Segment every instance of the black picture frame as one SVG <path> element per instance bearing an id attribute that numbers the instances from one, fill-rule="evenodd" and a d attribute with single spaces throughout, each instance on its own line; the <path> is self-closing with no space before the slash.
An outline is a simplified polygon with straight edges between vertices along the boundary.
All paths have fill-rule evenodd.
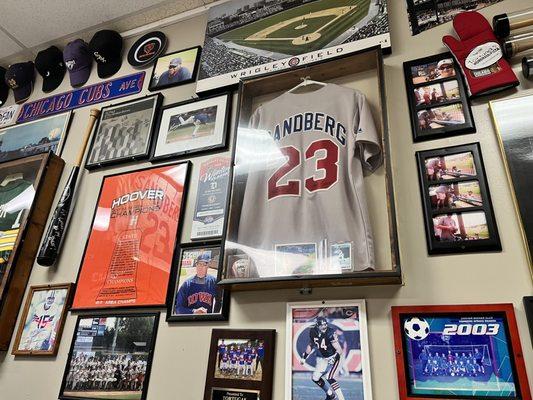
<path id="1" fill-rule="evenodd" d="M 156 162 L 188 156 L 186 157 L 196 156 L 201 154 L 223 150 L 227 148 L 228 144 L 228 132 L 230 128 L 231 120 L 232 92 L 225 92 L 220 94 L 188 100 L 167 105 L 161 108 L 158 119 L 157 126 L 155 131 L 152 149 L 150 159 L 151 162 Z M 226 107 L 224 114 L 224 120 L 222 124 L 222 136 L 219 143 L 207 145 L 196 148 L 157 155 L 158 147 L 158 142 L 164 116 L 166 111 L 172 109 L 186 106 L 197 103 L 208 102 L 212 100 L 220 99 L 225 97 Z"/>
<path id="2" fill-rule="evenodd" d="M 424 217 L 428 251 L 429 255 L 442 254 L 493 251 L 502 251 L 497 225 L 494 214 L 479 143 L 472 143 L 463 145 L 416 152 Z M 443 230 L 437 236 L 434 224 L 434 218 L 445 216 L 454 219 L 455 231 L 446 234 L 447 238 L 443 240 Z M 468 163 L 460 169 L 455 165 L 450 168 L 446 161 Z M 471 224 L 469 233 L 464 220 L 467 214 Z M 460 184 L 466 189 L 470 188 L 465 196 L 460 193 Z M 430 160 L 431 166 L 429 172 L 426 167 L 426 160 Z M 439 200 L 439 192 L 444 193 L 446 198 Z M 430 190 L 435 190 L 435 195 L 430 195 Z M 484 223 L 478 221 L 483 221 L 480 213 L 484 214 Z M 432 173 L 433 178 L 428 178 L 428 173 Z M 465 168 L 471 163 L 470 171 Z M 461 160 L 460 156 L 467 157 Z M 487 235 L 486 239 L 482 238 Z"/>
<path id="3" fill-rule="evenodd" d="M 58 397 L 60 399 L 77 400 L 81 399 L 88 400 L 97 400 L 102 397 L 88 397 L 65 395 L 65 388 L 67 383 L 67 379 L 78 332 L 80 322 L 82 319 L 101 318 L 111 318 L 109 317 L 121 318 L 150 317 L 154 317 L 154 323 L 152 331 L 148 353 L 145 375 L 140 400 L 145 400 L 147 396 L 152 363 L 160 316 L 160 312 L 154 312 L 150 313 L 106 313 L 98 314 L 78 315 L 67 359 Z"/>
<path id="4" fill-rule="evenodd" d="M 202 49 L 200 45 L 188 48 L 175 51 L 161 55 L 157 58 L 152 69 L 152 73 L 150 78 L 148 90 L 152 92 L 162 90 L 167 88 L 179 86 L 190 83 L 196 81 Z M 193 67 L 191 71 L 191 77 L 178 82 L 171 83 L 159 85 L 153 83 L 154 77 L 156 73 L 156 70 L 161 59 L 166 58 L 172 56 L 176 56 L 181 53 L 192 50 L 196 48 L 196 56 Z"/>
<path id="5" fill-rule="evenodd" d="M 183 244 L 177 246 L 173 259 L 170 278 L 167 293 L 167 307 L 166 322 L 174 322 L 227 321 L 229 316 L 230 296 L 229 290 L 219 287 L 221 292 L 220 297 L 222 300 L 221 308 L 219 313 L 199 314 L 181 314 L 177 315 L 173 314 L 174 302 L 179 283 L 179 279 L 182 267 L 182 258 L 184 251 L 205 248 L 219 248 L 219 257 L 217 267 L 217 275 L 216 279 L 217 283 L 221 279 L 223 263 L 223 248 L 220 240 L 205 241 Z"/>
<path id="6" fill-rule="evenodd" d="M 526 296 L 524 297 L 523 298 L 523 303 L 525 311 L 526 317 L 528 323 L 529 331 L 531 342 L 532 348 L 533 346 L 533 296 Z"/>
<path id="7" fill-rule="evenodd" d="M 440 54 L 404 62 L 404 74 L 414 143 L 418 142 L 477 132 L 464 80 L 459 66 L 450 52 Z M 435 69 L 440 60 L 451 60 L 453 64 L 454 74 L 448 77 L 437 77 L 432 79 L 430 75 L 418 76 L 420 82 L 414 83 L 413 69 L 419 67 L 428 70 Z M 434 102 L 428 94 L 429 104 L 421 104 L 416 100 L 415 90 L 421 90 L 426 87 L 431 88 L 439 85 L 442 94 L 445 99 Z M 445 112 L 453 119 L 453 113 L 464 116 L 464 123 L 457 123 L 461 120 L 440 120 L 439 126 L 434 128 L 429 127 L 429 119 L 438 111 L 442 116 Z M 444 84 L 456 81 L 460 97 L 447 98 Z M 420 125 L 419 112 L 421 117 L 426 112 L 427 119 L 423 119 L 428 127 L 425 131 Z"/>
<path id="8" fill-rule="evenodd" d="M 85 169 L 92 170 L 126 163 L 141 160 L 148 159 L 152 151 L 154 132 L 155 127 L 159 118 L 159 112 L 163 99 L 163 95 L 159 93 L 155 94 L 133 99 L 123 102 L 102 107 L 96 126 L 92 134 L 90 145 L 85 158 Z M 107 109 L 124 107 L 130 104 L 143 101 L 149 99 L 153 99 L 153 109 L 146 146 L 146 150 L 142 153 L 137 155 L 117 157 L 111 159 L 95 162 L 91 162 L 89 161 L 94 148 L 98 133 L 101 126 L 102 120 L 105 115 Z"/>

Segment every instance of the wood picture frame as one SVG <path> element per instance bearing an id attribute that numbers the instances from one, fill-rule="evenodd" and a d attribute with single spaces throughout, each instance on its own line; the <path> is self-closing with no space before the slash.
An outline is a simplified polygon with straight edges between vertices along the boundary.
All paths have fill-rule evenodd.
<path id="1" fill-rule="evenodd" d="M 502 249 L 485 171 L 481 150 L 479 143 L 472 143 L 463 145 L 416 152 L 423 209 L 425 221 L 426 239 L 429 254 L 444 254 L 489 251 L 498 251 Z"/>
<path id="2" fill-rule="evenodd" d="M 22 314 L 12 351 L 12 355 L 19 356 L 53 356 L 57 355 L 62 335 L 64 325 L 64 321 L 69 309 L 72 299 L 73 290 L 74 283 L 65 283 L 63 284 L 53 284 L 33 286 L 30 288 Z M 42 342 L 41 347 L 47 343 L 50 345 L 50 349 L 46 350 L 40 349 L 20 349 L 23 334 L 26 333 L 26 325 L 31 324 L 32 320 L 37 324 L 36 330 L 50 329 L 50 333 L 47 339 L 41 340 L 41 338 L 31 339 L 32 336 L 43 336 L 40 333 L 32 334 L 28 332 L 25 337 L 29 341 Z M 57 297 L 57 291 L 65 291 L 65 295 L 62 297 L 61 310 L 57 310 L 56 302 L 41 310 L 33 303 L 34 295 L 38 292 L 49 292 L 53 290 L 54 302 Z M 53 309 L 55 304 L 54 313 L 47 314 L 48 310 Z M 31 308 L 34 312 L 33 316 L 28 315 Z M 36 316 L 40 319 L 35 321 Z M 53 344 L 49 343 L 53 340 Z"/>
<path id="3" fill-rule="evenodd" d="M 173 262 L 167 295 L 167 322 L 206 321 L 227 321 L 229 316 L 230 292 L 217 284 L 222 274 L 223 256 L 223 250 L 220 240 L 181 244 L 177 247 Z M 214 263 L 214 267 L 209 265 L 207 269 L 216 267 L 216 275 L 206 273 L 204 280 L 211 276 L 212 282 L 198 283 L 193 283 L 197 287 L 191 288 L 185 284 L 188 279 L 193 282 L 195 275 L 183 273 L 184 268 L 195 268 L 199 255 L 209 252 L 210 263 Z M 177 305 L 178 297 L 182 289 L 182 298 L 187 299 L 187 304 Z M 206 308 L 205 313 L 196 313 L 197 308 Z M 188 253 L 188 264 L 184 267 L 184 256 Z M 198 290 L 202 291 L 202 299 L 198 295 Z M 179 307 L 187 311 L 176 312 Z M 213 285 L 217 292 L 213 293 Z M 202 284 L 202 289 L 197 286 Z"/>
<path id="4" fill-rule="evenodd" d="M 247 392 L 249 397 L 242 397 L 247 400 L 272 400 L 272 394 L 273 374 L 276 330 L 245 330 L 223 329 L 213 329 L 212 331 L 206 381 L 203 399 L 208 400 L 222 399 L 223 397 L 215 397 L 214 389 L 218 391 L 237 392 L 241 391 Z M 248 375 L 246 379 L 239 379 L 239 372 L 233 373 L 232 364 L 228 366 L 228 372 L 226 372 L 220 356 L 225 352 L 229 354 L 229 350 L 225 347 L 223 352 L 222 347 L 231 345 L 244 347 L 246 345 L 255 351 L 254 363 L 250 371 L 252 375 Z M 262 343 L 263 349 L 259 349 Z M 247 370 L 243 369 L 245 375 Z"/>
<path id="5" fill-rule="evenodd" d="M 464 79 L 459 66 L 451 53 L 447 52 L 431 56 L 404 62 L 404 72 L 413 138 L 414 143 L 418 142 L 477 132 Z"/>
<path id="6" fill-rule="evenodd" d="M 45 153 L 15 160 L 0 164 L 0 175 L 14 174 L 18 171 L 26 178 L 31 180 L 34 191 L 33 200 L 22 218 L 11 250 L 0 271 L 0 350 L 8 350 L 11 339 L 26 287 L 34 262 L 51 207 L 55 198 L 56 192 L 64 165 L 64 161 L 52 153 Z M 30 178 L 24 176 L 29 173 Z"/>
<path id="7" fill-rule="evenodd" d="M 522 400 L 531 400 L 531 396 L 513 304 L 477 304 L 472 305 L 393 306 L 391 310 L 394 334 L 394 340 L 400 400 L 461 399 L 494 399 L 503 397 L 482 394 L 501 390 L 505 387 L 507 399 Z M 468 369 L 461 367 L 455 367 L 456 362 L 460 365 L 469 365 Z M 436 363 L 430 362 L 429 357 L 439 358 Z M 464 379 L 473 381 L 470 386 L 465 383 Z M 429 372 L 423 373 L 426 369 L 423 365 L 430 366 Z M 430 365 L 437 365 L 437 372 Z M 499 376 L 507 378 L 499 380 Z M 417 379 L 420 384 L 417 389 Z"/>
<path id="8" fill-rule="evenodd" d="M 156 60 L 153 67 L 148 89 L 150 91 L 155 91 L 162 90 L 167 88 L 179 86 L 190 83 L 195 82 L 198 71 L 202 47 L 200 46 L 194 46 L 189 48 L 183 49 L 160 55 Z M 171 78 L 167 79 L 166 78 L 164 83 L 159 84 L 162 75 L 166 72 L 168 77 L 168 71 L 165 71 L 167 63 L 170 67 L 170 62 L 178 57 L 182 61 L 180 64 L 187 69 L 187 76 L 172 83 Z M 190 59 L 194 57 L 192 61 Z"/>

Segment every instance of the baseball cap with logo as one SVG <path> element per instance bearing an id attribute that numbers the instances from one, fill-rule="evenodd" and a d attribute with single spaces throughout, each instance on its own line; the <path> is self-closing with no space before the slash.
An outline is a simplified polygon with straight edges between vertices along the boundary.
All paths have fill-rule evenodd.
<path id="1" fill-rule="evenodd" d="M 2 67 L 0 67 L 0 106 L 2 106 L 6 103 L 9 93 L 9 86 L 5 83 L 4 76 L 5 78 L 6 69 Z"/>
<path id="2" fill-rule="evenodd" d="M 97 64 L 97 68 L 98 76 L 103 79 L 112 76 L 121 68 L 122 60 L 122 55 L 123 41 L 121 36 L 118 32 L 111 30 L 103 30 L 96 32 L 89 43 L 90 50 Z"/>
<path id="3" fill-rule="evenodd" d="M 81 39 L 77 39 L 69 43 L 68 43 L 63 52 L 63 59 L 69 73 L 71 86 L 76 87 L 82 86 L 86 83 L 90 76 L 93 58 L 86 42 Z"/>
<path id="4" fill-rule="evenodd" d="M 9 66 L 5 74 L 5 83 L 13 90 L 16 104 L 24 103 L 30 96 L 32 92 L 35 79 L 35 74 L 34 63 L 31 61 L 13 64 Z"/>
<path id="5" fill-rule="evenodd" d="M 197 259 L 197 262 L 205 262 L 209 263 L 211 260 L 211 252 L 205 251 L 199 255 Z"/>
<path id="6" fill-rule="evenodd" d="M 42 90 L 46 93 L 50 92 L 58 88 L 62 81 L 66 72 L 66 68 L 61 51 L 55 46 L 50 46 L 50 47 L 38 53 L 35 60 L 35 67 L 38 72 L 43 78 Z"/>

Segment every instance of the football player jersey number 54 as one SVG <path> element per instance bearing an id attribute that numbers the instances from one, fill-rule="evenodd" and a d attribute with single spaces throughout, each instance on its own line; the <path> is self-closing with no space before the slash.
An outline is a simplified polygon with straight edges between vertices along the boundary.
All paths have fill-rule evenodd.
<path id="1" fill-rule="evenodd" d="M 317 159 L 315 167 L 316 172 L 322 171 L 323 178 L 316 178 L 316 175 L 305 179 L 304 184 L 306 189 L 311 193 L 320 190 L 328 190 L 338 179 L 338 171 L 339 149 L 337 145 L 331 140 L 327 139 L 323 139 L 313 142 L 308 146 L 304 153 L 306 161 L 313 158 L 318 151 L 325 150 L 325 156 Z M 287 183 L 279 184 L 279 181 L 285 176 L 302 165 L 301 151 L 292 145 L 280 148 L 281 153 L 287 157 L 287 161 L 272 175 L 268 181 L 268 201 L 279 196 L 301 196 L 301 180 L 288 180 Z"/>

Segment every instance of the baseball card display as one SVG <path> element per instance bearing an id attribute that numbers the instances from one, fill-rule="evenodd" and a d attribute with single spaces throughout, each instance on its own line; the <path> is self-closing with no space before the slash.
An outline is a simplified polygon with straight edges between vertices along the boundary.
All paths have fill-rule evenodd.
<path id="1" fill-rule="evenodd" d="M 501 246 L 485 174 L 481 151 L 478 143 L 425 151 L 416 152 L 423 201 L 427 241 L 429 254 L 457 253 L 483 251 L 501 251 Z"/>
<path id="2" fill-rule="evenodd" d="M 413 140 L 416 142 L 441 138 L 459 134 L 474 133 L 476 130 L 468 97 L 461 72 L 450 53 L 444 53 L 410 61 L 404 63 L 404 69 L 413 135 Z"/>
<path id="3" fill-rule="evenodd" d="M 201 48 L 200 46 L 189 48 L 160 56 L 155 63 L 150 81 L 149 90 L 154 91 L 194 82 L 196 79 Z"/>
<path id="4" fill-rule="evenodd" d="M 240 207 L 240 215 L 232 214 L 230 222 L 235 235 L 225 242 L 226 258 L 244 254 L 249 257 L 250 266 L 261 278 L 301 275 L 339 274 L 345 272 L 375 270 L 374 245 L 365 195 L 363 171 L 373 172 L 382 165 L 381 139 L 373 120 L 368 103 L 362 92 L 334 84 L 321 83 L 318 88 L 310 92 L 297 93 L 289 90 L 276 98 L 259 106 L 253 113 L 249 126 L 238 130 L 235 154 L 234 177 L 244 194 L 232 196 L 232 203 Z M 339 248 L 346 258 L 339 264 Z M 235 267 L 228 264 L 228 271 Z"/>
<path id="5" fill-rule="evenodd" d="M 70 305 L 72 284 L 67 284 L 32 286 L 28 295 L 15 341 L 12 352 L 13 355 L 39 356 L 44 355 L 56 355 L 58 350 L 63 328 L 63 323 Z"/>
<path id="6" fill-rule="evenodd" d="M 222 262 L 220 242 L 185 244 L 180 245 L 179 257 L 173 267 L 169 295 L 171 296 L 167 313 L 167 321 L 202 320 L 227 320 L 229 305 L 229 293 L 216 284 L 220 274 Z"/>
<path id="7" fill-rule="evenodd" d="M 312 400 L 320 398 L 346 400 L 372 400 L 365 304 L 365 300 L 352 300 L 350 301 L 341 301 L 302 303 L 289 303 L 287 307 L 285 400 Z"/>
<path id="8" fill-rule="evenodd" d="M 511 399 L 530 400 L 531 397 L 512 304 L 485 305 L 392 307 L 398 381 L 401 400 L 426 398 L 449 399 Z"/>
<path id="9" fill-rule="evenodd" d="M 273 366 L 275 338 L 275 330 L 235 330 L 213 329 L 212 333 L 208 367 L 204 395 L 204 400 L 271 400 L 272 392 Z"/>
<path id="10" fill-rule="evenodd" d="M 226 147 L 227 129 L 230 119 L 230 110 L 231 94 L 225 94 L 213 97 L 198 99 L 167 105 L 162 109 L 156 143 L 152 159 L 165 159 L 183 155 L 193 155 L 200 152 Z"/>
<path id="11" fill-rule="evenodd" d="M 162 99 L 162 95 L 153 95 L 102 108 L 96 129 L 93 134 L 85 165 L 88 170 L 108 165 L 121 163 L 134 160 L 138 160 L 149 157 L 151 148 L 153 130 L 157 119 L 157 113 Z"/>
<path id="12" fill-rule="evenodd" d="M 78 278 L 76 292 L 73 304 L 74 309 L 108 308 L 142 306 L 160 306 L 165 304 L 173 253 L 181 223 L 188 175 L 189 163 L 185 162 L 108 176 L 104 178 Z"/>
<path id="13" fill-rule="evenodd" d="M 71 112 L 67 112 L 62 114 L 41 119 L 23 124 L 12 126 L 0 131 L 0 162 L 4 162 L 15 159 L 47 152 L 51 151 L 55 154 L 60 155 L 67 135 Z"/>
<path id="14" fill-rule="evenodd" d="M 59 395 L 59 399 L 97 399 L 142 400 L 146 399 L 156 337 L 159 319 L 159 313 L 145 313 L 141 314 L 79 316 L 76 325 Z"/>
<path id="15" fill-rule="evenodd" d="M 200 65 L 197 93 L 236 84 L 241 79 L 261 74 L 285 70 L 293 67 L 352 53 L 378 45 L 385 50 L 391 51 L 387 5 L 387 0 L 284 0 L 266 3 L 259 0 L 234 0 L 210 8 Z"/>

